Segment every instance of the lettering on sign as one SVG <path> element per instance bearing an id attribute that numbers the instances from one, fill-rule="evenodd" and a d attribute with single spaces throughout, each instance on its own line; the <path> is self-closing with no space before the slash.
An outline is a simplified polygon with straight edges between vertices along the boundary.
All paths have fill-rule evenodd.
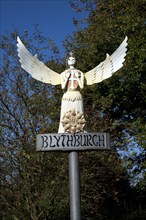
<path id="1" fill-rule="evenodd" d="M 55 133 L 53 134 L 38 134 L 37 137 L 37 151 L 65 151 L 80 150 L 78 151 L 87 150 L 110 149 L 109 136 L 109 134 L 107 133 L 79 133 L 73 134 L 65 133 L 59 134 L 61 133 Z"/>

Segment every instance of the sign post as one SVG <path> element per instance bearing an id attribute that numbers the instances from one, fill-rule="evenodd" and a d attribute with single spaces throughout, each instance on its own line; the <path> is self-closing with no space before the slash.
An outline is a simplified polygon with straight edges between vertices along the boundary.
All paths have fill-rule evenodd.
<path id="1" fill-rule="evenodd" d="M 79 160 L 79 151 L 98 150 L 110 150 L 110 146 L 109 135 L 108 133 L 77 133 L 73 134 L 69 133 L 57 133 L 51 134 L 53 133 L 49 134 L 38 134 L 36 139 L 37 147 L 37 151 L 62 151 L 67 152 L 69 151 L 69 177 L 70 199 L 70 220 L 81 220 L 80 195 L 80 181 Z"/>

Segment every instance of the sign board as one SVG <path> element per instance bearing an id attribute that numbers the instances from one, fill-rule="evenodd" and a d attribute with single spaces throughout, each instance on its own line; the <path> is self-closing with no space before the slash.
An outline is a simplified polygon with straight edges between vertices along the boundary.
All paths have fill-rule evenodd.
<path id="1" fill-rule="evenodd" d="M 110 148 L 109 134 L 107 133 L 77 133 L 73 134 L 67 133 L 53 133 L 49 134 L 38 134 L 36 138 L 36 143 L 37 145 L 36 150 L 39 151 L 75 151 L 94 150 L 109 150 Z"/>

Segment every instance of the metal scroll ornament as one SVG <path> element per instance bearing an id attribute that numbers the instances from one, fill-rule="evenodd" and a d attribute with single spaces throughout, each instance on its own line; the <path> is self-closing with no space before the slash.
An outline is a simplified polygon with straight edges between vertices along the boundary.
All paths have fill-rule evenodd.
<path id="1" fill-rule="evenodd" d="M 81 112 L 77 111 L 77 113 L 75 110 L 71 110 L 67 112 L 66 112 L 63 117 L 61 122 L 62 122 L 65 132 L 70 133 L 76 133 L 83 132 L 83 128 L 84 128 L 86 122 L 84 116 L 85 115 Z"/>

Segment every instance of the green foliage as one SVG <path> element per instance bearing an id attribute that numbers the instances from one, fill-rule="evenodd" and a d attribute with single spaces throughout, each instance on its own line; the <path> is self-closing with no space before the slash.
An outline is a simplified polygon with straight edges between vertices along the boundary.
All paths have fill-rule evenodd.
<path id="1" fill-rule="evenodd" d="M 143 178 L 137 186 L 142 193 L 145 189 L 146 161 L 145 155 L 146 145 L 146 112 L 145 108 L 146 104 L 146 74 L 146 33 L 145 29 L 146 23 L 146 4 L 144 0 L 137 1 L 133 0 L 128 1 L 124 0 L 116 0 L 109 1 L 105 0 L 91 1 L 83 1 L 81 0 L 79 4 L 74 5 L 75 9 L 79 11 L 86 11 L 89 13 L 86 19 L 82 21 L 75 21 L 78 31 L 66 39 L 65 46 L 67 50 L 71 50 L 76 54 L 78 61 L 78 68 L 84 72 L 88 71 L 96 66 L 105 59 L 106 53 L 112 54 L 118 46 L 123 40 L 126 35 L 128 36 L 128 51 L 124 65 L 124 67 L 109 79 L 97 85 L 86 87 L 83 92 L 84 100 L 84 106 L 87 123 L 87 130 L 92 131 L 106 131 L 110 132 L 112 148 L 117 149 L 123 160 L 123 164 L 129 172 L 131 184 L 133 185 L 139 180 L 140 176 Z M 138 207 L 133 216 L 134 217 L 127 216 L 123 219 L 144 219 L 145 212 L 141 214 L 141 209 L 136 201 Z M 82 29 L 82 24 L 86 22 L 86 27 Z"/>
<path id="2" fill-rule="evenodd" d="M 83 212 L 82 215 L 82 219 L 91 219 L 89 220 L 98 219 L 118 219 L 119 215 L 124 207 L 123 201 L 127 199 L 129 187 L 126 174 L 124 178 L 124 171 L 121 167 L 121 161 L 113 151 L 112 155 L 111 152 L 99 153 L 92 152 L 90 153 L 82 153 L 81 158 L 83 158 L 81 165 L 81 169 L 82 173 L 81 178 L 82 188 L 82 208 Z M 121 218 L 122 219 L 123 215 Z"/>
<path id="3" fill-rule="evenodd" d="M 125 131 L 133 139 L 134 137 L 133 146 L 135 144 L 141 148 L 146 149 L 146 129 L 145 125 L 146 119 L 146 113 L 145 109 L 146 103 L 146 78 L 145 74 L 146 70 L 146 33 L 145 29 L 146 23 L 145 19 L 146 13 L 146 4 L 144 0 L 137 1 L 135 0 L 126 1 L 121 0 L 115 1 L 100 0 L 98 1 L 80 1 L 82 4 L 82 10 L 87 10 L 89 14 L 86 20 L 86 28 L 80 29 L 81 21 L 76 21 L 77 26 L 79 31 L 75 32 L 71 37 L 66 39 L 65 47 L 73 50 L 76 55 L 77 53 L 78 63 L 78 68 L 85 72 L 96 66 L 105 59 L 105 54 L 107 53 L 112 54 L 118 46 L 123 40 L 126 35 L 128 36 L 128 52 L 123 68 L 119 71 L 111 78 L 97 85 L 86 87 L 84 91 L 84 100 L 85 110 L 88 126 L 88 130 L 102 130 L 110 132 L 113 142 L 113 147 L 119 147 L 122 151 L 128 145 L 124 143 L 129 139 L 125 135 Z M 133 160 L 132 166 L 138 162 Z M 141 157 L 144 157 L 143 151 Z M 144 170 L 146 165 L 142 166 Z"/>
<path id="4" fill-rule="evenodd" d="M 2 37 L 1 47 L 3 54 L 3 64 L 1 68 L 1 91 L 0 95 L 1 111 L 3 118 L 1 126 L 1 135 L 2 139 L 1 148 L 1 185 L 2 189 L 1 198 L 1 219 L 57 219 L 59 209 L 63 219 L 68 215 L 67 209 L 68 205 L 68 188 L 66 187 L 67 183 L 66 156 L 64 155 L 50 153 L 48 154 L 35 152 L 35 139 L 37 133 L 57 132 L 57 125 L 59 122 L 59 110 L 58 105 L 61 101 L 61 97 L 60 88 L 51 86 L 35 81 L 21 69 L 18 59 L 16 44 L 16 38 L 19 32 L 15 31 L 12 34 Z M 49 64 L 53 69 L 59 71 L 63 68 L 62 61 L 57 58 L 56 51 L 50 40 L 45 38 L 40 35 L 39 31 L 34 33 L 33 37 L 29 39 L 26 33 L 20 38 L 24 39 L 27 46 L 29 49 L 31 40 L 32 39 L 36 40 L 38 46 L 35 52 L 40 48 L 52 50 L 52 55 L 47 60 L 47 65 Z M 42 60 L 44 59 L 43 55 L 39 54 Z M 47 47 L 47 42 L 49 43 Z"/>

